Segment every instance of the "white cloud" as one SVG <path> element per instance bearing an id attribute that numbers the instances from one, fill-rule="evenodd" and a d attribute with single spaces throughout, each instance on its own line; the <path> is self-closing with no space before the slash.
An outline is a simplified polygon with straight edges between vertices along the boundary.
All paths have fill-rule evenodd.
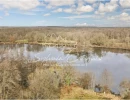
<path id="1" fill-rule="evenodd" d="M 130 8 L 130 0 L 120 0 L 119 2 L 122 7 L 125 8 Z"/>
<path id="2" fill-rule="evenodd" d="M 83 0 L 87 2 L 87 3 L 91 3 L 91 4 L 96 2 L 98 0 Z"/>
<path id="3" fill-rule="evenodd" d="M 52 14 L 48 13 L 46 14 L 42 15 L 44 16 L 50 16 Z"/>
<path id="4" fill-rule="evenodd" d="M 125 21 L 130 21 L 130 15 L 128 13 L 124 12 L 119 16 L 120 20 Z"/>
<path id="5" fill-rule="evenodd" d="M 130 9 L 124 9 L 124 11 L 130 11 Z"/>
<path id="6" fill-rule="evenodd" d="M 109 20 L 114 20 L 115 18 L 115 16 L 110 16 L 106 18 Z"/>
<path id="7" fill-rule="evenodd" d="M 38 6 L 39 4 L 40 6 L 40 4 L 39 0 L 0 0 L 0 5 L 3 9 L 7 9 L 16 8 L 22 10 L 29 10 L 34 8 Z"/>
<path id="8" fill-rule="evenodd" d="M 75 2 L 75 0 L 45 0 L 43 1 L 49 4 L 47 5 L 54 6 L 63 6 L 68 5 L 66 6 L 70 5 L 73 5 Z"/>
<path id="9" fill-rule="evenodd" d="M 79 14 L 88 12 L 92 12 L 94 10 L 92 6 L 90 5 L 85 5 L 85 2 L 82 0 L 78 0 L 77 4 L 78 4 L 77 8 L 75 8 L 75 13 Z"/>
<path id="10" fill-rule="evenodd" d="M 50 5 L 46 5 L 47 10 L 48 9 L 52 9 L 54 7 Z"/>
<path id="11" fill-rule="evenodd" d="M 118 20 L 128 22 L 130 21 L 130 15 L 128 13 L 124 12 L 123 13 L 119 15 L 113 16 L 108 17 L 107 19 L 112 20 Z"/>
<path id="12" fill-rule="evenodd" d="M 9 16 L 9 13 L 7 12 L 5 12 L 5 16 Z"/>
<path id="13" fill-rule="evenodd" d="M 25 15 L 29 15 L 32 16 L 37 14 L 33 12 L 10 12 L 12 13 Z"/>
<path id="14" fill-rule="evenodd" d="M 99 3 L 94 3 L 93 2 L 92 7 L 98 7 L 99 5 Z"/>
<path id="15" fill-rule="evenodd" d="M 69 19 L 77 19 L 88 18 L 92 18 L 94 16 L 92 15 L 77 15 L 79 16 L 74 16 L 64 17 L 60 17 L 58 18 Z"/>
<path id="16" fill-rule="evenodd" d="M 3 7 L 0 7 L 0 11 L 3 10 Z"/>
<path id="17" fill-rule="evenodd" d="M 84 5 L 85 2 L 82 0 L 43 0 L 49 4 L 46 5 L 47 9 L 49 5 L 49 8 L 54 8 L 58 6 L 69 6 L 69 9 L 68 7 L 64 8 L 58 8 L 55 10 L 52 11 L 55 12 L 59 12 L 72 13 L 79 14 L 88 12 L 92 12 L 94 10 L 92 6 L 90 5 Z M 94 2 L 94 0 L 90 1 L 93 2 Z M 77 5 L 78 6 L 75 5 L 76 3 Z M 90 2 L 89 0 L 87 1 Z"/>
<path id="18" fill-rule="evenodd" d="M 84 6 L 82 6 L 77 8 L 77 12 L 81 13 L 86 12 L 91 12 L 95 9 L 92 8 L 92 6 L 88 5 Z"/>
<path id="19" fill-rule="evenodd" d="M 55 10 L 52 12 L 57 12 L 55 13 L 59 12 L 63 12 L 63 9 L 61 8 L 59 8 Z"/>
<path id="20" fill-rule="evenodd" d="M 112 12 L 116 10 L 118 6 L 117 1 L 119 0 L 111 0 L 110 2 L 105 4 L 101 3 L 100 4 L 98 9 L 99 10 L 94 13 L 98 14 L 103 14 L 107 12 Z"/>
<path id="21" fill-rule="evenodd" d="M 88 24 L 86 23 L 77 23 L 76 26 L 88 26 Z"/>
<path id="22" fill-rule="evenodd" d="M 66 8 L 68 9 L 64 9 L 64 12 L 69 13 L 71 13 L 75 10 L 72 8 Z"/>
<path id="23" fill-rule="evenodd" d="M 84 27 L 87 26 L 85 27 L 90 26 L 97 26 L 95 24 L 91 24 L 83 23 L 77 23 L 76 26 L 83 27 Z"/>
<path id="24" fill-rule="evenodd" d="M 35 9 L 31 9 L 30 11 L 39 12 L 45 11 L 45 9 L 37 8 L 33 8 Z"/>
<path id="25" fill-rule="evenodd" d="M 69 19 L 79 19 L 90 18 L 99 19 L 103 17 L 104 16 L 91 15 L 79 15 L 75 16 L 71 16 L 65 17 L 60 17 L 58 18 Z"/>
<path id="26" fill-rule="evenodd" d="M 29 15 L 36 15 L 36 13 L 30 12 L 23 12 L 20 14 Z"/>

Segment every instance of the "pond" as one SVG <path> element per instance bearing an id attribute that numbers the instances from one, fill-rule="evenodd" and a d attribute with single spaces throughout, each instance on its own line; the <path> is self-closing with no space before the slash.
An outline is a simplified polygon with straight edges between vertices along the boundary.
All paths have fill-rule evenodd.
<path id="1" fill-rule="evenodd" d="M 78 71 L 83 72 L 93 72 L 96 77 L 98 83 L 99 81 L 101 74 L 105 69 L 111 74 L 112 78 L 112 89 L 114 92 L 118 92 L 120 82 L 125 79 L 130 79 L 130 51 L 113 49 L 94 48 L 93 50 L 86 53 L 86 52 L 71 54 L 66 54 L 63 50 L 67 48 L 65 47 L 47 47 L 39 45 L 33 45 L 21 44 L 19 45 L 0 45 L 0 49 L 7 49 L 5 56 L 15 57 L 19 55 L 23 55 L 25 57 L 29 59 L 38 60 L 48 60 L 53 61 L 51 60 L 58 62 L 61 66 L 65 66 L 67 62 L 68 63 L 75 67 Z"/>

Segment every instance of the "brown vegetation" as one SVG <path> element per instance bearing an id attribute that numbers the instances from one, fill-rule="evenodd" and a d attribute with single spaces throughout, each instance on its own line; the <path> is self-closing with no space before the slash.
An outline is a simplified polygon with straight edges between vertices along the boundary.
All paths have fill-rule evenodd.
<path id="1" fill-rule="evenodd" d="M 78 28 L 56 27 L 45 27 L 21 28 L 17 28 L 13 27 L 15 28 L 1 28 L 0 31 L 0 39 L 1 43 L 33 43 L 37 44 L 46 43 L 54 43 L 58 44 L 62 43 L 69 44 L 73 44 L 77 43 L 77 46 L 85 46 L 100 47 L 113 48 L 117 48 L 130 49 L 130 44 L 129 46 L 130 40 L 130 29 L 128 28 L 80 28 L 82 27 Z"/>
<path id="2" fill-rule="evenodd" d="M 5 50 L 4 48 L 0 50 L 0 99 L 57 99 L 61 98 L 62 99 L 66 98 L 81 99 L 111 99 L 116 98 L 114 95 L 104 96 L 103 93 L 96 94 L 94 91 L 95 87 L 102 89 L 105 93 L 111 94 L 110 86 L 112 82 L 110 73 L 105 69 L 101 75 L 101 83 L 95 83 L 94 76 L 92 73 L 88 73 L 78 74 L 74 67 L 69 66 L 61 67 L 55 62 L 47 62 L 49 61 L 43 62 L 39 61 L 37 62 L 29 61 L 23 58 L 23 54 L 21 53 L 19 58 L 15 59 L 10 59 L 4 57 Z M 64 28 L 50 27 L 52 28 L 46 27 L 35 27 L 33 28 L 0 28 L 0 43 L 10 43 L 8 44 L 17 43 L 32 43 L 30 44 L 54 43 L 58 44 L 59 43 L 73 44 L 77 43 L 77 48 L 71 51 L 65 51 L 68 52 L 73 53 L 84 50 L 88 50 L 88 46 L 94 47 L 117 48 L 130 49 L 129 41 L 130 42 L 129 28 Z M 121 93 L 122 98 L 129 98 L 130 90 L 129 81 L 123 81 L 120 86 L 121 86 Z M 33 45 L 39 50 L 42 48 L 37 45 Z M 27 46 L 28 52 L 32 47 L 33 46 Z M 101 56 L 100 50 L 98 55 Z"/>
<path id="3" fill-rule="evenodd" d="M 122 98 L 126 99 L 130 99 L 130 81 L 128 80 L 123 80 L 120 84 L 120 93 Z"/>
<path id="4" fill-rule="evenodd" d="M 97 99 L 101 100 L 101 99 L 105 100 L 109 99 L 107 100 L 121 100 L 121 98 L 113 95 L 111 94 L 97 93 L 91 90 L 86 90 L 82 88 L 77 86 L 72 85 L 70 86 L 62 87 L 61 89 L 61 93 L 60 98 L 62 99 L 66 99 L 64 100 L 69 99 L 86 99 L 90 100 L 91 99 L 95 99 L 93 100 Z"/>
<path id="5" fill-rule="evenodd" d="M 60 67 L 57 63 L 53 62 L 40 62 L 42 61 L 36 62 L 31 62 L 33 61 L 27 62 L 27 60 L 25 59 L 9 60 L 5 59 L 7 60 L 2 60 L 0 64 L 0 98 L 3 99 L 52 99 L 67 98 L 65 97 L 64 97 L 66 93 L 63 94 L 63 91 L 68 91 L 67 93 L 71 93 L 72 92 L 70 88 L 69 90 L 68 87 L 72 87 L 72 90 L 75 91 L 76 92 L 77 91 L 77 93 L 72 96 L 68 97 L 69 98 L 79 98 L 77 99 L 84 98 L 84 99 L 91 98 L 95 99 L 104 98 L 110 98 L 108 97 L 102 97 L 95 93 L 92 87 L 93 81 L 92 74 L 90 73 L 85 73 L 81 75 L 77 73 L 77 72 L 74 68 L 70 66 Z M 75 90 L 73 90 L 73 86 L 79 87 L 81 90 L 86 89 L 86 90 L 81 92 L 79 91 L 75 88 Z M 89 89 L 91 89 L 95 95 L 94 95 L 90 93 L 89 95 Z M 85 94 L 81 96 L 82 95 L 78 94 L 79 92 Z"/>

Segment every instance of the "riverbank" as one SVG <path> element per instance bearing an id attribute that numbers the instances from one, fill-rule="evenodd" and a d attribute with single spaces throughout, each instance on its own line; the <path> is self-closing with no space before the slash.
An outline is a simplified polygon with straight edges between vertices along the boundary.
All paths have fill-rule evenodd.
<path id="1" fill-rule="evenodd" d="M 124 47 L 116 47 L 110 46 L 112 47 L 107 46 L 103 46 L 91 45 L 85 47 L 84 45 L 81 45 L 79 48 L 77 44 L 73 44 L 69 43 L 71 44 L 61 43 L 57 44 L 59 43 L 45 43 L 31 42 L 24 42 L 26 43 L 22 42 L 21 43 L 19 42 L 0 42 L 0 45 L 4 45 L 2 44 L 8 45 L 23 44 L 37 45 L 48 46 L 63 46 L 75 48 L 71 50 L 70 49 L 66 49 L 65 52 L 66 53 L 72 53 L 85 52 L 83 51 L 88 52 L 90 50 L 92 50 L 92 48 L 96 48 L 109 49 L 114 49 L 112 50 L 116 49 L 121 50 L 125 50 L 130 51 L 130 48 L 126 46 Z M 86 50 L 81 49 L 84 48 L 84 46 Z"/>
<path id="2" fill-rule="evenodd" d="M 130 35 L 129 33 L 130 29 L 128 28 L 81 28 L 83 27 L 79 28 L 75 27 L 74 28 L 66 27 L 45 27 L 33 27 L 27 28 L 29 27 L 23 28 L 18 28 L 14 27 L 16 28 L 2 28 L 0 34 L 0 44 L 21 44 L 25 43 L 30 44 L 37 44 L 41 45 L 62 46 L 77 47 L 79 48 L 85 46 L 102 48 L 117 49 L 130 50 Z"/>
<path id="3" fill-rule="evenodd" d="M 109 49 L 115 49 L 122 50 L 126 50 L 130 51 L 130 48 L 126 48 L 125 46 L 125 48 L 119 47 L 111 47 L 105 46 L 101 46 L 100 46 L 93 45 L 89 47 L 96 48 Z"/>
<path id="4" fill-rule="evenodd" d="M 61 43 L 56 43 L 58 42 L 55 43 L 51 42 L 45 43 L 47 42 L 42 43 L 36 42 L 0 42 L 0 44 L 10 44 L 8 45 L 17 44 L 26 44 L 37 45 L 50 46 L 63 46 L 72 47 L 76 47 L 78 45 L 75 43 L 67 43 L 69 42 L 65 43 L 67 42 Z"/>

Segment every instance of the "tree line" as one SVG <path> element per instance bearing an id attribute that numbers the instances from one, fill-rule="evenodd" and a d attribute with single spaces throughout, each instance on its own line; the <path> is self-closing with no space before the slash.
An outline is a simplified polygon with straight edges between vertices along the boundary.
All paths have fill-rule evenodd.
<path id="1" fill-rule="evenodd" d="M 29 28 L 25 27 L 17 28 L 13 27 L 15 28 L 0 28 L 0 42 L 23 43 L 36 42 L 34 43 L 52 42 L 59 42 L 70 41 L 74 41 L 78 43 L 78 45 L 88 45 L 97 46 L 110 47 L 117 48 L 130 49 L 129 42 L 130 44 L 130 29 L 128 28 L 85 28 L 79 27 L 81 28 L 67 27 L 27 27 Z"/>

